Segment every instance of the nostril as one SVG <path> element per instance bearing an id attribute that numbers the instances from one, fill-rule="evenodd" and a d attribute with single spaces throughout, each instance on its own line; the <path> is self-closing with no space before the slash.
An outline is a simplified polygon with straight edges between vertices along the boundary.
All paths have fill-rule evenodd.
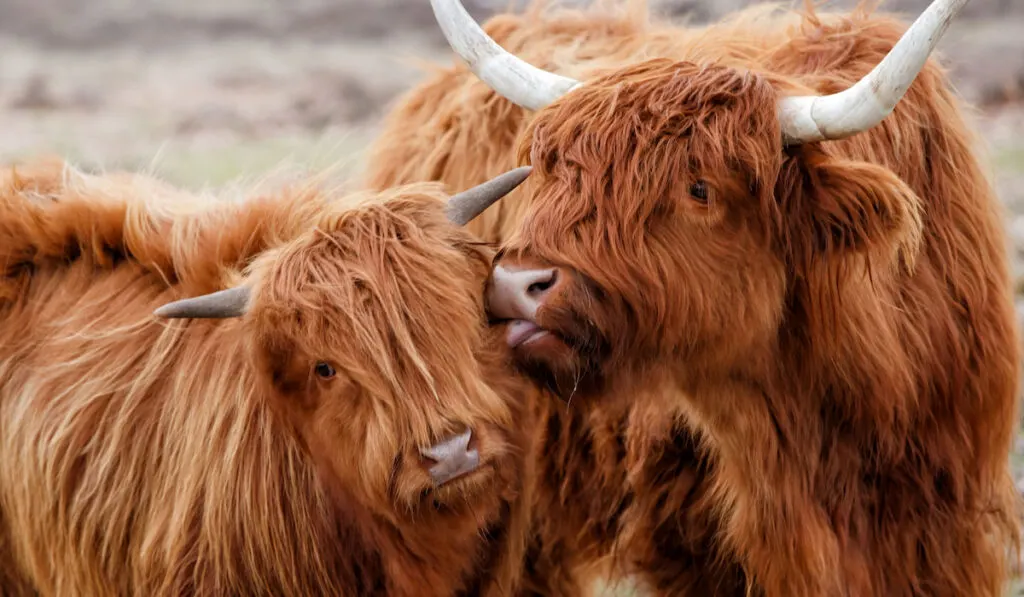
<path id="1" fill-rule="evenodd" d="M 421 453 L 420 458 L 420 464 L 428 469 L 438 464 L 440 461 L 427 455 Z"/>
<path id="2" fill-rule="evenodd" d="M 547 293 L 554 291 L 557 286 L 563 283 L 559 276 L 565 274 L 554 267 L 531 269 L 508 269 L 500 265 L 494 269 L 486 291 L 488 315 L 493 320 L 533 320 L 537 309 L 543 301 Z"/>
<path id="3" fill-rule="evenodd" d="M 535 281 L 528 286 L 527 291 L 528 294 L 533 295 L 542 294 L 546 292 L 556 284 L 558 278 L 558 274 L 556 270 L 552 269 L 548 273 L 547 277 L 543 279 Z"/>
<path id="4" fill-rule="evenodd" d="M 476 436 L 471 429 L 467 429 L 457 435 L 449 437 L 434 444 L 427 448 L 419 450 L 420 463 L 429 469 L 436 465 L 444 465 L 461 459 L 470 449 L 469 445 L 475 445 Z"/>

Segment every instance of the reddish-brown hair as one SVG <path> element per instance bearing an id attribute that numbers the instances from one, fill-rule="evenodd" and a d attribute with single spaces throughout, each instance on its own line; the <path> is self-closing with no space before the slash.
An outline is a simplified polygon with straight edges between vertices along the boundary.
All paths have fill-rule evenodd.
<path id="1" fill-rule="evenodd" d="M 7 170 L 0 181 L 0 436 L 0 592 L 4 594 L 271 594 L 508 595 L 519 590 L 533 504 L 534 391 L 508 371 L 504 349 L 485 324 L 482 295 L 492 251 L 447 221 L 438 184 L 423 184 L 343 198 L 326 186 L 305 181 L 236 203 L 185 194 L 140 174 L 85 175 L 56 160 L 42 160 Z M 457 430 L 460 424 L 474 429 L 488 471 L 435 489 L 407 452 Z M 153 309 L 173 299 L 207 293 L 240 283 L 253 284 L 252 309 L 241 319 L 165 322 L 152 317 Z M 317 360 L 329 361 L 338 373 L 327 381 L 310 375 Z"/>
<path id="2" fill-rule="evenodd" d="M 936 61 L 930 60 L 891 116 L 873 129 L 850 138 L 783 149 L 775 109 L 782 94 L 834 93 L 850 86 L 881 60 L 905 29 L 897 19 L 860 9 L 849 15 L 779 12 L 760 5 L 704 29 L 652 25 L 639 18 L 578 11 L 495 16 L 484 28 L 503 47 L 536 66 L 579 79 L 584 85 L 534 115 L 511 106 L 460 66 L 441 72 L 403 99 L 379 144 L 370 182 L 435 179 L 465 186 L 519 163 L 533 163 L 534 175 L 516 196 L 484 215 L 476 230 L 507 242 L 503 263 L 560 265 L 580 280 L 537 313 L 542 326 L 578 332 L 587 347 L 599 347 L 600 397 L 654 400 L 694 435 L 676 451 L 682 462 L 636 456 L 632 487 L 636 502 L 621 522 L 639 554 L 656 551 L 660 516 L 696 537 L 713 536 L 714 561 L 741 566 L 747 582 L 767 595 L 876 594 L 999 594 L 1007 575 L 1007 551 L 1018 548 L 1019 500 L 1007 468 L 1015 422 L 1019 351 L 1000 210 L 961 105 Z M 637 445 L 655 455 L 673 452 L 655 439 Z M 700 180 L 711 190 L 707 200 L 697 200 L 688 190 Z M 650 505 L 650 498 L 677 505 L 675 512 Z M 681 585 L 653 578 L 662 589 Z"/>

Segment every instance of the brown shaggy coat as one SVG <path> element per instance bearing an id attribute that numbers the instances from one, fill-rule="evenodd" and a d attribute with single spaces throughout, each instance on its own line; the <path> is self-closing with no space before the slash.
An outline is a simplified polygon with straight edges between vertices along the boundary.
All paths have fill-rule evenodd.
<path id="1" fill-rule="evenodd" d="M 533 389 L 508 373 L 504 345 L 484 323 L 482 293 L 492 253 L 445 219 L 438 185 L 415 185 L 348 201 L 306 182 L 241 203 L 207 202 L 140 175 L 85 175 L 49 159 L 9 170 L 0 177 L 0 469 L 0 595 L 110 595 L 510 595 L 518 590 L 528 535 L 533 455 Z M 408 453 L 461 425 L 473 427 L 486 469 L 436 489 Z M 174 299 L 215 291 L 243 280 L 255 281 L 254 305 L 244 319 L 164 321 L 153 318 L 153 309 Z M 318 359 L 331 362 L 338 373 L 328 380 L 310 375 Z"/>
<path id="2" fill-rule="evenodd" d="M 675 431 L 635 432 L 637 454 L 624 456 L 634 503 L 620 520 L 624 552 L 633 555 L 650 583 L 672 594 L 742 594 L 744 584 L 765 595 L 999 595 L 1008 573 L 1007 551 L 1019 547 L 1019 500 L 1007 468 L 1015 424 L 1019 350 L 999 208 L 960 105 L 943 71 L 931 59 L 894 112 L 881 125 L 848 139 L 782 150 L 775 108 L 781 93 L 831 93 L 847 88 L 880 61 L 906 28 L 896 19 L 859 10 L 849 15 L 776 12 L 762 5 L 702 29 L 649 24 L 638 8 L 623 17 L 594 11 L 497 16 L 484 27 L 503 47 L 536 66 L 583 81 L 585 85 L 533 115 L 490 91 L 460 64 L 440 72 L 404 98 L 379 143 L 368 180 L 376 186 L 429 178 L 464 187 L 522 162 L 536 167 L 530 181 L 474 224 L 487 239 L 507 241 L 502 263 L 552 264 L 570 272 L 571 283 L 537 313 L 540 324 L 573 340 L 565 353 L 538 355 L 575 405 L 594 397 L 658 404 L 680 422 Z M 584 501 L 603 489 L 597 481 L 580 493 Z M 711 191 L 704 198 L 688 192 L 698 181 Z"/>
<path id="3" fill-rule="evenodd" d="M 716 523 L 709 519 L 714 508 L 701 482 L 709 467 L 708 457 L 680 417 L 666 418 L 654 409 L 636 409 L 627 404 L 590 404 L 584 409 L 572 404 L 546 409 L 539 417 L 550 417 L 542 436 L 537 496 L 540 501 L 531 562 L 548 562 L 542 575 L 564 595 L 581 594 L 600 576 L 615 581 L 635 573 L 648 588 L 667 595 L 741 594 L 746 578 L 733 562 L 724 562 L 711 545 Z M 373 146 L 366 176 L 368 187 L 381 190 L 415 181 L 440 180 L 453 190 L 480 183 L 514 165 L 517 139 L 528 118 L 527 112 L 493 93 L 457 60 L 453 68 L 438 68 L 436 74 L 404 95 L 386 119 L 384 130 Z M 557 48 L 585 32 L 588 36 L 580 55 L 592 44 L 603 51 L 610 41 L 617 49 L 607 59 L 629 62 L 651 43 L 645 5 L 634 2 L 626 15 L 568 11 L 548 20 L 510 15 L 496 16 L 483 26 L 507 50 L 523 50 L 521 45 L 545 38 L 542 48 Z M 466 226 L 489 242 L 501 242 L 512 236 L 518 228 L 525 206 L 523 185 Z M 672 37 L 675 43 L 692 32 L 667 27 L 655 39 Z M 553 67 L 548 58 L 526 52 L 524 57 L 539 66 Z M 580 74 L 579 66 L 567 61 L 560 72 Z M 529 15 L 538 16 L 544 5 L 537 2 Z M 559 53 L 567 59 L 583 63 L 582 57 Z"/>

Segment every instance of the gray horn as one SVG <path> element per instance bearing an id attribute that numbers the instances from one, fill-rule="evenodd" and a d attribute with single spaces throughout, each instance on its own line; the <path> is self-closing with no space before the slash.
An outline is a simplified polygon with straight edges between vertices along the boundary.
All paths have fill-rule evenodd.
<path id="1" fill-rule="evenodd" d="M 491 205 L 509 193 L 526 180 L 532 170 L 532 166 L 523 166 L 504 173 L 488 181 L 450 197 L 447 207 L 447 214 L 450 221 L 459 226 L 463 226 L 476 217 Z"/>
<path id="2" fill-rule="evenodd" d="M 250 292 L 249 287 L 241 286 L 192 298 L 184 299 L 166 304 L 156 310 L 153 314 L 162 318 L 212 318 L 216 319 L 240 317 L 246 313 Z"/>
<path id="3" fill-rule="evenodd" d="M 163 318 L 209 318 L 216 319 L 240 317 L 246 313 L 251 290 L 245 285 L 196 297 L 184 299 L 166 304 L 155 310 L 154 315 Z M 502 174 L 486 182 L 451 197 L 446 207 L 447 215 L 452 222 L 460 226 L 465 225 L 491 205 L 519 186 L 530 174 L 532 167 L 524 166 Z"/>

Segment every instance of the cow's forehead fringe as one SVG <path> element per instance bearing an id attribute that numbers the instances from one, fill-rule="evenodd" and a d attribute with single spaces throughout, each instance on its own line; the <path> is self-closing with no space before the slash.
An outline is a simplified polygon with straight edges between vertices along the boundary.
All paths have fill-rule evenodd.
<path id="1" fill-rule="evenodd" d="M 384 376 L 396 388 L 408 383 L 410 375 L 434 386 L 435 375 L 448 375 L 446 362 L 470 362 L 482 339 L 483 319 L 481 299 L 490 253 L 474 244 L 466 232 L 448 224 L 438 195 L 423 194 L 364 204 L 355 210 L 327 212 L 316 229 L 268 256 L 254 268 L 258 279 L 254 313 L 262 332 L 273 344 L 288 343 L 315 358 L 338 358 L 355 367 Z"/>
<path id="2" fill-rule="evenodd" d="M 779 124 L 774 108 L 777 93 L 771 81 L 759 75 L 724 67 L 654 59 L 593 81 L 538 114 L 521 138 L 520 161 L 531 160 L 540 175 L 536 178 L 555 177 L 593 188 L 577 200 L 593 202 L 592 193 L 610 193 L 618 197 L 656 200 L 671 193 L 673 186 L 690 178 L 721 179 L 740 176 L 743 183 L 769 189 L 782 162 Z M 558 199 L 571 202 L 572 195 Z"/>

